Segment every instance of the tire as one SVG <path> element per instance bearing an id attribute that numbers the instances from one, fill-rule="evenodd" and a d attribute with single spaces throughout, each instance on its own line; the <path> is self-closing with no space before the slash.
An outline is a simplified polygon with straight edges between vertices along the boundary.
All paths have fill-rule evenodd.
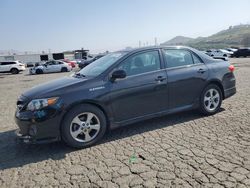
<path id="1" fill-rule="evenodd" d="M 61 72 L 67 72 L 69 70 L 65 67 L 62 67 L 61 70 Z"/>
<path id="2" fill-rule="evenodd" d="M 64 119 L 61 126 L 61 132 L 62 140 L 68 145 L 75 148 L 85 148 L 93 145 L 99 141 L 100 140 L 101 140 L 105 133 L 107 128 L 107 123 L 106 118 L 103 112 L 98 108 L 92 105 L 86 104 L 82 104 L 75 107 L 68 112 L 64 118 Z M 92 118 L 89 121 L 88 118 Z"/>
<path id="3" fill-rule="evenodd" d="M 41 69 L 37 69 L 36 72 L 36 74 L 43 74 L 43 71 Z"/>
<path id="4" fill-rule="evenodd" d="M 20 71 L 16 68 L 13 68 L 10 70 L 11 74 L 18 74 L 19 72 Z"/>
<path id="5" fill-rule="evenodd" d="M 205 115 L 212 115 L 218 112 L 221 106 L 222 100 L 223 98 L 221 89 L 216 85 L 214 84 L 210 84 L 204 89 L 200 97 L 200 112 Z M 214 97 L 212 98 L 211 99 L 211 94 Z"/>
<path id="6" fill-rule="evenodd" d="M 225 55 L 224 53 L 223 57 L 227 57 L 226 53 Z"/>

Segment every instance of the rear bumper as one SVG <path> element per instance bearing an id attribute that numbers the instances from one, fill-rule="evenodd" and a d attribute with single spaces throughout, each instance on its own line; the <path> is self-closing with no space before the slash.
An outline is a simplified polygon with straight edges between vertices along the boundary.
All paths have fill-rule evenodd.
<path id="1" fill-rule="evenodd" d="M 225 99 L 230 97 L 234 95 L 235 93 L 236 95 L 236 87 L 234 87 L 224 90 L 224 97 Z"/>
<path id="2" fill-rule="evenodd" d="M 27 69 L 24 67 L 19 67 L 18 70 L 21 71 L 25 71 Z"/>

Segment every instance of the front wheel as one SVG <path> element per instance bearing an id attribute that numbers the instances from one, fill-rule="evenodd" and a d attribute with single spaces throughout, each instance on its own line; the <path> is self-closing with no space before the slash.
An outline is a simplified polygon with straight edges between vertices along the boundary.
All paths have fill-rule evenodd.
<path id="1" fill-rule="evenodd" d="M 72 147 L 79 148 L 85 148 L 93 145 L 103 137 L 106 131 L 107 127 L 106 118 L 103 112 L 98 108 L 94 106 L 87 104 L 83 104 L 77 106 L 71 110 L 69 112 L 65 117 L 61 128 L 61 132 L 63 141 L 67 144 Z"/>
<path id="2" fill-rule="evenodd" d="M 43 74 L 43 70 L 39 69 L 37 69 L 36 72 L 36 74 Z"/>
<path id="3" fill-rule="evenodd" d="M 203 91 L 200 98 L 200 110 L 203 114 L 208 115 L 212 115 L 218 112 L 220 108 L 222 101 L 222 94 L 221 90 L 217 85 L 211 84 L 212 85 L 208 85 Z"/>

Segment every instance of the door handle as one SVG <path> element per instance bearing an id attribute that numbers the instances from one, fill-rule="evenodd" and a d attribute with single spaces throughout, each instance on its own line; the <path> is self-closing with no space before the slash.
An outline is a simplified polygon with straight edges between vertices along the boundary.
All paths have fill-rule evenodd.
<path id="1" fill-rule="evenodd" d="M 154 80 L 156 81 L 160 81 L 161 82 L 167 79 L 165 78 L 167 77 L 159 76 Z"/>
<path id="2" fill-rule="evenodd" d="M 205 72 L 207 71 L 201 68 L 196 72 L 203 74 Z"/>

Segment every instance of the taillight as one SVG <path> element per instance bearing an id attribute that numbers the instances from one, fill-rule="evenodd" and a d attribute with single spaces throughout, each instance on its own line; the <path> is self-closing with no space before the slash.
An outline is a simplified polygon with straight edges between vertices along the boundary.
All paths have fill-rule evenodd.
<path id="1" fill-rule="evenodd" d="M 233 65 L 231 65 L 228 67 L 231 73 L 232 72 L 236 69 L 235 68 Z"/>

